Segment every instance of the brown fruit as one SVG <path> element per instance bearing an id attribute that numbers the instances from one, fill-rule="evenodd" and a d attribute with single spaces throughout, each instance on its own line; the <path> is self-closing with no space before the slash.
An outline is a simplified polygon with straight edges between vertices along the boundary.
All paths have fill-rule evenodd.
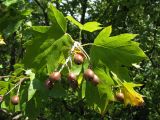
<path id="1" fill-rule="evenodd" d="M 73 73 L 69 73 L 68 78 L 69 81 L 75 81 L 76 79 L 76 75 Z"/>
<path id="2" fill-rule="evenodd" d="M 77 80 L 73 80 L 75 81 L 70 81 L 70 86 L 74 89 L 78 88 L 78 84 Z"/>
<path id="3" fill-rule="evenodd" d="M 54 73 L 50 74 L 49 78 L 52 82 L 57 81 L 61 79 L 61 73 L 59 72 L 52 72 Z"/>
<path id="4" fill-rule="evenodd" d="M 94 75 L 94 76 L 92 80 L 92 83 L 95 85 L 99 84 L 100 80 L 98 76 L 95 74 Z"/>
<path id="5" fill-rule="evenodd" d="M 124 100 L 124 94 L 121 92 L 117 93 L 116 94 L 116 99 L 121 102 L 125 101 Z"/>
<path id="6" fill-rule="evenodd" d="M 82 64 L 84 61 L 84 56 L 82 54 L 76 53 L 74 56 L 74 62 L 78 65 Z"/>
<path id="7" fill-rule="evenodd" d="M 51 80 L 47 79 L 45 82 L 45 85 L 47 89 L 51 89 L 53 86 L 53 82 Z"/>
<path id="8" fill-rule="evenodd" d="M 92 80 L 94 76 L 94 72 L 90 69 L 88 69 L 84 72 L 84 76 L 86 80 Z"/>
<path id="9" fill-rule="evenodd" d="M 11 98 L 11 102 L 13 105 L 17 105 L 19 102 L 19 96 L 16 95 Z"/>
<path id="10" fill-rule="evenodd" d="M 0 102 L 4 101 L 3 100 L 3 96 L 0 95 Z"/>

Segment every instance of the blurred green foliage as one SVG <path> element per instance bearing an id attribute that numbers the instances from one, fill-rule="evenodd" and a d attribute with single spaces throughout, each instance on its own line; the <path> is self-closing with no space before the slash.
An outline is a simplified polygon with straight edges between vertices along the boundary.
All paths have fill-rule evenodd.
<path id="1" fill-rule="evenodd" d="M 44 104 L 48 103 L 47 106 L 41 110 L 40 109 L 41 113 L 37 119 L 48 119 L 46 120 L 58 119 L 62 120 L 71 119 L 75 120 L 76 119 L 83 120 L 88 119 L 95 120 L 99 119 L 122 120 L 156 120 L 160 119 L 160 68 L 160 4 L 160 0 L 91 0 L 62 0 L 61 4 L 58 0 L 4 0 L 0 2 L 0 32 L 4 36 L 6 45 L 1 46 L 0 53 L 0 75 L 7 75 L 12 73 L 14 69 L 13 65 L 21 61 L 25 50 L 23 45 L 26 41 L 30 39 L 30 34 L 26 29 L 32 25 L 48 25 L 49 23 L 48 16 L 46 10 L 48 2 L 52 2 L 60 10 L 66 15 L 71 15 L 82 23 L 90 21 L 95 21 L 99 22 L 105 26 L 113 25 L 112 26 L 113 31 L 111 35 L 115 35 L 123 33 L 132 33 L 139 34 L 136 41 L 140 42 L 140 46 L 145 52 L 149 58 L 149 60 L 140 62 L 141 67 L 137 69 L 131 68 L 130 76 L 132 76 L 134 82 L 145 84 L 138 91 L 143 93 L 145 102 L 144 106 L 140 107 L 131 107 L 129 106 L 125 107 L 121 104 L 117 103 L 113 106 L 111 102 L 107 113 L 103 116 L 101 116 L 97 113 L 87 108 L 86 101 L 79 100 L 73 92 L 64 100 L 59 98 L 50 99 L 46 100 Z M 93 42 L 93 40 L 98 33 L 90 33 L 82 32 L 82 42 Z M 0 119 L 10 119 L 14 117 L 18 113 L 0 112 Z M 75 26 L 68 25 L 68 32 L 72 34 L 73 38 L 77 38 L 78 32 Z M 22 33 L 25 33 L 25 36 L 22 36 Z"/>

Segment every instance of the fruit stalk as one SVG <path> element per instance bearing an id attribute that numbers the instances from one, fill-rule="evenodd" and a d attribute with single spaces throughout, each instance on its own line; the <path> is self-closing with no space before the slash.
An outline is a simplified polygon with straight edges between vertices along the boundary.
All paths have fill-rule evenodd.
<path id="1" fill-rule="evenodd" d="M 6 96 L 7 95 L 18 86 L 24 81 L 29 78 L 27 77 L 23 77 L 25 78 L 20 79 L 20 81 L 12 88 L 3 96 Z"/>

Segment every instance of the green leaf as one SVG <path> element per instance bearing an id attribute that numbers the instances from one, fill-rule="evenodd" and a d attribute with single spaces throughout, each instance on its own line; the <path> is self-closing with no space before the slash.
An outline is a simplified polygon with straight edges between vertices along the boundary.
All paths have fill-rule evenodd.
<path id="1" fill-rule="evenodd" d="M 63 1 L 61 0 L 53 0 L 51 1 L 57 2 L 58 1 L 60 3 Z"/>
<path id="2" fill-rule="evenodd" d="M 83 25 L 76 20 L 71 16 L 67 16 L 66 18 L 74 24 L 80 28 L 78 29 L 83 29 Z"/>
<path id="3" fill-rule="evenodd" d="M 21 15 L 26 16 L 30 15 L 33 11 L 32 9 L 28 9 L 23 11 L 22 10 Z"/>
<path id="4" fill-rule="evenodd" d="M 72 67 L 70 70 L 72 72 L 76 75 L 79 75 L 82 69 L 82 65 L 77 65 L 74 63 L 73 62 Z"/>
<path id="5" fill-rule="evenodd" d="M 62 53 L 60 52 L 62 51 L 56 50 L 55 49 L 54 54 L 50 54 L 47 58 L 47 69 L 49 74 L 53 72 L 58 66 L 59 63 L 63 60 L 64 60 L 64 57 Z"/>
<path id="6" fill-rule="evenodd" d="M 102 27 L 100 27 L 101 24 L 97 22 L 88 22 L 83 25 L 72 17 L 73 16 L 67 16 L 66 18 L 71 22 L 77 26 L 78 26 L 80 30 L 86 30 L 84 31 L 94 32 L 94 31 L 102 29 Z"/>
<path id="7" fill-rule="evenodd" d="M 15 21 L 9 22 L 6 27 L 3 31 L 4 34 L 6 38 L 8 37 L 16 31 L 18 30 L 18 29 L 21 25 L 23 21 L 24 20 L 15 19 Z"/>
<path id="8" fill-rule="evenodd" d="M 20 0 L 5 0 L 3 3 L 4 5 L 8 7 L 13 4 L 19 1 Z"/>
<path id="9" fill-rule="evenodd" d="M 84 24 L 82 30 L 89 31 L 90 32 L 94 32 L 94 31 L 102 29 L 102 27 L 100 27 L 101 24 L 97 22 L 88 22 Z"/>
<path id="10" fill-rule="evenodd" d="M 135 38 L 138 35 L 134 34 L 122 34 L 117 36 L 109 37 L 108 36 L 109 31 L 108 33 L 107 27 L 106 29 L 103 29 L 97 37 L 94 42 L 94 46 L 91 49 L 91 59 L 94 65 L 95 64 L 99 63 L 96 61 L 101 61 L 111 68 L 114 68 L 118 64 L 119 66 L 123 65 L 127 65 L 128 66 L 132 65 L 132 63 L 137 63 L 141 61 L 142 59 L 146 58 L 146 56 L 143 51 L 139 48 L 139 44 L 136 42 L 131 41 L 131 39 Z"/>
<path id="11" fill-rule="evenodd" d="M 97 44 L 105 38 L 107 39 L 110 35 L 112 31 L 112 27 L 111 26 L 107 26 L 109 27 L 104 28 L 98 35 L 94 41 L 94 44 Z"/>
<path id="12" fill-rule="evenodd" d="M 95 105 L 97 109 L 100 114 L 104 114 L 106 112 L 106 108 L 108 104 L 109 101 L 113 101 L 114 100 L 114 96 L 112 91 L 112 87 L 114 84 L 114 83 L 109 73 L 109 69 L 104 66 L 105 65 L 99 64 L 100 65 L 95 68 L 94 69 L 95 74 L 100 78 L 100 83 L 96 86 L 95 86 L 89 82 L 87 80 L 86 85 L 86 91 L 85 95 L 87 102 L 91 105 Z"/>
<path id="13" fill-rule="evenodd" d="M 3 67 L 2 63 L 1 65 L 0 63 L 0 69 L 4 68 Z"/>
<path id="14" fill-rule="evenodd" d="M 43 32 L 43 33 L 36 32 L 32 35 L 34 35 L 34 39 L 26 44 L 27 47 L 25 56 L 23 62 L 25 66 L 25 67 L 29 68 L 33 68 L 37 70 L 39 70 L 49 65 L 48 69 L 50 72 L 51 70 L 49 67 L 53 67 L 57 65 L 60 58 L 61 53 L 69 49 L 70 49 L 72 43 L 72 39 L 71 38 L 68 34 L 64 34 L 64 33 L 57 30 L 56 27 L 51 27 L 48 31 L 48 27 L 46 28 L 45 26 L 44 28 L 41 26 L 43 30 L 40 32 Z M 44 33 L 44 31 L 45 31 L 47 32 Z M 39 29 L 38 26 L 37 28 Z M 53 60 L 53 64 L 52 62 Z"/>
<path id="15" fill-rule="evenodd" d="M 49 92 L 49 96 L 52 97 L 57 98 L 67 96 L 67 94 L 64 88 L 63 88 L 61 83 L 55 83 L 53 87 Z"/>
<path id="16" fill-rule="evenodd" d="M 0 89 L 3 88 L 7 87 L 8 86 L 8 82 L 4 81 L 0 81 Z"/>
<path id="17" fill-rule="evenodd" d="M 33 84 L 33 80 L 31 80 L 30 85 L 28 89 L 28 101 L 33 97 L 36 92 L 36 89 L 34 89 Z"/>
<path id="18" fill-rule="evenodd" d="M 44 99 L 42 99 L 40 94 L 36 93 L 34 97 L 29 101 L 27 102 L 25 111 L 24 112 L 25 116 L 29 117 L 29 119 L 33 119 L 34 120 L 44 109 L 44 103 L 42 103 L 42 100 Z"/>
<path id="19" fill-rule="evenodd" d="M 30 77 L 30 84 L 28 90 L 28 101 L 33 97 L 36 92 L 36 89 L 35 89 L 33 84 L 36 79 L 35 80 L 35 75 L 32 71 L 29 75 Z"/>
<path id="20" fill-rule="evenodd" d="M 35 31 L 42 33 L 45 33 L 52 27 L 48 26 L 32 26 L 32 29 Z"/>
<path id="21" fill-rule="evenodd" d="M 66 33 L 67 27 L 66 19 L 61 12 L 56 9 L 52 4 L 49 4 L 48 11 L 48 13 L 49 17 L 53 24 L 53 26 L 62 31 L 64 32 L 62 33 Z"/>
<path id="22" fill-rule="evenodd" d="M 0 95 L 4 95 L 8 90 L 8 88 L 9 82 L 4 81 L 0 81 Z"/>

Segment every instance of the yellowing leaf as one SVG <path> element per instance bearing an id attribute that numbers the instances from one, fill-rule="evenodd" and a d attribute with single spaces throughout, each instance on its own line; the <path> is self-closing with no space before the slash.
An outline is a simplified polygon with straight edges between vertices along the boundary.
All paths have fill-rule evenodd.
<path id="1" fill-rule="evenodd" d="M 4 40 L 0 34 L 0 45 L 3 44 L 5 44 Z"/>
<path id="2" fill-rule="evenodd" d="M 144 102 L 143 97 L 142 95 L 136 92 L 133 88 L 135 87 L 142 86 L 142 84 L 137 84 L 125 82 L 124 81 L 122 91 L 124 94 L 124 101 L 125 105 L 130 104 L 133 106 L 139 106 L 143 105 Z"/>

